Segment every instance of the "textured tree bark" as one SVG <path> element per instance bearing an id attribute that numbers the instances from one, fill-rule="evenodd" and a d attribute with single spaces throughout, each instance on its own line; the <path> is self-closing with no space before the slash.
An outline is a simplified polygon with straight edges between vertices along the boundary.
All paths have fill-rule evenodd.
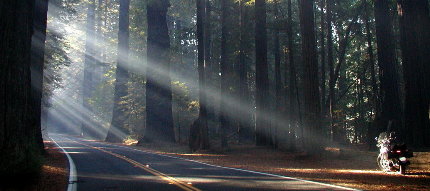
<path id="1" fill-rule="evenodd" d="M 399 131 L 402 123 L 402 111 L 399 93 L 399 81 L 396 57 L 395 52 L 395 48 L 392 25 L 392 21 L 389 7 L 391 2 L 387 0 L 376 0 L 374 9 L 375 17 L 376 29 L 377 47 L 378 63 L 380 71 L 380 84 L 381 114 L 380 118 L 382 126 L 379 127 L 378 132 L 386 131 L 390 119 L 393 122 L 391 128 L 392 131 Z"/>
<path id="2" fill-rule="evenodd" d="M 232 30 L 231 23 L 229 19 L 232 10 L 231 0 L 222 0 L 221 3 L 222 12 L 221 19 L 221 61 L 220 65 L 221 75 L 221 88 L 220 119 L 221 127 L 220 125 L 221 133 L 221 144 L 222 148 L 228 148 L 228 143 L 227 133 L 232 125 L 231 118 L 230 106 L 227 101 L 233 96 L 230 90 L 233 69 L 232 52 L 232 48 L 231 44 L 232 40 Z"/>
<path id="3" fill-rule="evenodd" d="M 85 56 L 84 70 L 83 89 L 82 93 L 83 101 L 83 107 L 85 111 L 82 112 L 82 135 L 86 137 L 96 138 L 98 135 L 95 129 L 97 128 L 94 123 L 93 117 L 93 113 L 92 108 L 89 102 L 92 96 L 94 89 L 94 74 L 96 62 L 95 54 L 96 56 L 95 45 L 94 40 L 96 36 L 95 33 L 95 0 L 91 0 L 88 2 L 87 19 L 86 29 Z"/>
<path id="4" fill-rule="evenodd" d="M 328 105 L 330 120 L 330 124 L 331 138 L 333 141 L 334 125 L 334 118 L 333 111 L 334 113 L 335 92 L 335 82 L 334 77 L 335 79 L 334 66 L 333 45 L 333 36 L 332 19 L 333 15 L 332 11 L 334 4 L 333 0 L 326 0 L 326 5 L 327 9 L 326 11 L 327 33 L 327 61 L 329 73 L 329 92 Z"/>
<path id="5" fill-rule="evenodd" d="M 238 69 L 239 67 L 239 100 L 241 106 L 245 107 L 244 111 L 239 116 L 239 123 L 238 127 L 239 137 L 239 142 L 245 142 L 254 139 L 253 134 L 251 129 L 253 126 L 250 119 L 252 114 L 251 109 L 251 104 L 249 99 L 248 76 L 247 64 L 248 55 L 253 54 L 249 51 L 253 51 L 252 47 L 247 46 L 247 42 L 251 41 L 251 34 L 247 31 L 252 23 L 249 14 L 251 10 L 251 6 L 247 6 L 246 3 L 250 0 L 240 0 L 239 9 L 240 7 L 240 31 L 239 54 L 239 58 L 238 60 L 239 64 Z"/>
<path id="6" fill-rule="evenodd" d="M 298 123 L 297 117 L 296 110 L 299 106 L 299 104 L 296 105 L 298 98 L 296 95 L 298 93 L 295 91 L 297 88 L 297 75 L 295 67 L 294 54 L 294 44 L 292 22 L 293 21 L 292 14 L 292 5 L 291 0 L 287 0 L 288 8 L 287 12 L 288 16 L 287 28 L 288 50 L 288 63 L 287 67 L 289 68 L 289 90 L 288 88 L 289 100 L 288 114 L 287 116 L 289 119 L 289 130 L 290 132 L 288 137 L 289 145 L 289 150 L 296 150 L 296 143 L 297 121 Z"/>
<path id="7" fill-rule="evenodd" d="M 147 141 L 156 141 L 175 142 L 172 112 L 172 96 L 170 72 L 170 55 L 169 57 L 170 42 L 166 18 L 168 8 L 170 4 L 168 0 L 148 0 L 147 5 L 148 31 L 147 42 L 147 63 L 148 61 L 146 80 L 146 128 L 143 138 L 138 142 Z"/>
<path id="8" fill-rule="evenodd" d="M 280 33 L 278 28 L 275 28 L 274 35 L 274 46 L 273 48 L 275 60 L 275 99 L 276 97 L 275 103 L 276 107 L 274 112 L 275 116 L 274 124 L 271 137 L 273 137 L 273 147 L 277 149 L 281 136 L 280 138 L 279 134 L 281 131 L 281 129 L 285 129 L 284 127 L 285 123 L 281 122 L 283 111 L 283 106 L 284 102 L 282 101 L 284 96 L 282 94 L 282 87 L 283 85 L 281 79 L 281 69 L 280 46 L 280 42 L 279 37 Z M 278 14 L 279 10 L 278 11 L 279 1 L 277 0 L 274 3 L 274 9 L 275 20 L 278 20 L 279 18 Z"/>
<path id="9" fill-rule="evenodd" d="M 0 130 L 0 177 L 3 181 L 7 181 L 7 178 L 21 178 L 25 175 L 34 174 L 39 171 L 40 163 L 40 149 L 34 137 L 34 123 L 35 118 L 40 117 L 40 113 L 34 113 L 34 104 L 31 89 L 31 73 L 30 69 L 31 57 L 31 39 L 33 31 L 33 27 L 34 1 L 0 1 L 0 90 Z"/>
<path id="10" fill-rule="evenodd" d="M 100 64 L 101 64 L 106 60 L 104 59 L 105 53 L 105 48 L 103 40 L 103 15 L 107 13 L 102 10 L 103 9 L 103 5 L 105 0 L 98 0 L 97 9 L 97 39 L 96 37 L 98 54 L 97 57 L 98 57 L 97 61 L 97 65 L 101 68 Z M 104 7 L 108 7 L 107 2 L 104 6 Z"/>
<path id="11" fill-rule="evenodd" d="M 326 108 L 325 110 L 326 104 L 325 105 L 326 95 L 326 55 L 325 44 L 325 40 L 326 34 L 325 36 L 326 18 L 327 18 L 325 13 L 324 15 L 324 9 L 326 9 L 326 0 L 320 0 L 320 6 L 321 10 L 320 14 L 321 24 L 320 22 L 321 28 L 320 43 L 321 49 L 320 47 L 321 66 L 320 71 L 321 69 L 321 80 L 320 84 L 321 100 L 321 110 L 324 117 L 326 114 Z"/>
<path id="12" fill-rule="evenodd" d="M 206 87 L 209 89 L 211 89 L 216 88 L 215 87 L 212 81 L 215 75 L 215 69 L 217 65 L 213 62 L 212 53 L 212 24 L 211 26 L 212 18 L 212 14 L 213 10 L 210 0 L 205 0 L 205 11 L 204 34 L 204 38 L 205 44 L 204 42 L 205 49 L 204 47 L 205 57 L 205 71 Z M 207 99 L 206 102 L 207 118 L 210 119 L 214 119 L 215 115 L 215 106 L 216 104 L 214 100 L 215 100 L 214 95 L 208 94 L 206 95 Z"/>
<path id="13" fill-rule="evenodd" d="M 313 8 L 314 4 L 313 0 L 300 0 L 300 17 L 302 41 L 302 55 L 307 55 L 303 57 L 303 66 L 304 104 L 304 142 L 306 151 L 311 154 L 316 154 L 320 153 L 325 142 L 324 138 L 321 134 L 320 123 L 320 98 L 319 93 L 318 70 L 318 66 L 316 48 L 315 30 L 314 21 L 314 13 Z"/>
<path id="14" fill-rule="evenodd" d="M 31 88 L 34 107 L 33 105 L 35 119 L 34 120 L 34 136 L 37 141 L 40 150 L 44 153 L 44 147 L 42 135 L 42 128 L 41 124 L 42 108 L 43 82 L 44 56 L 45 52 L 45 48 L 46 32 L 47 22 L 48 0 L 35 0 L 35 10 L 33 19 L 34 23 L 31 50 L 31 82 L 32 88 Z"/>
<path id="15" fill-rule="evenodd" d="M 400 18 L 401 45 L 403 66 L 403 71 L 405 82 L 405 127 L 404 131 L 406 135 L 406 142 L 416 147 L 430 146 L 430 126 L 429 117 L 430 89 L 430 79 L 429 75 L 430 69 L 430 58 L 428 51 L 430 48 L 430 27 L 429 4 L 426 0 L 407 1 L 403 0 L 398 0 L 398 14 Z"/>
<path id="16" fill-rule="evenodd" d="M 205 32 L 204 28 L 205 14 L 205 0 L 196 0 L 197 14 L 197 30 L 196 34 L 198 43 L 197 47 L 198 51 L 198 64 L 199 86 L 199 116 L 191 127 L 192 128 L 190 131 L 189 145 L 192 150 L 209 149 L 208 129 L 207 116 L 207 109 L 206 94 L 205 71 L 206 58 L 205 49 Z"/>
<path id="17" fill-rule="evenodd" d="M 116 77 L 114 93 L 114 103 L 111 124 L 105 141 L 112 142 L 120 142 L 124 139 L 127 132 L 125 128 L 125 122 L 127 119 L 127 115 L 124 109 L 120 104 L 122 97 L 127 96 L 128 92 L 127 84 L 129 80 L 129 75 L 127 67 L 129 66 L 128 62 L 129 52 L 129 12 L 130 0 L 120 0 L 119 24 L 118 39 L 118 53 L 116 73 Z"/>
<path id="18" fill-rule="evenodd" d="M 255 13 L 256 17 L 255 32 L 256 63 L 256 146 L 269 145 L 270 143 L 269 126 L 269 122 L 266 116 L 268 116 L 267 104 L 268 88 L 269 83 L 268 78 L 267 50 L 267 43 L 266 20 L 266 0 L 255 0 Z"/>

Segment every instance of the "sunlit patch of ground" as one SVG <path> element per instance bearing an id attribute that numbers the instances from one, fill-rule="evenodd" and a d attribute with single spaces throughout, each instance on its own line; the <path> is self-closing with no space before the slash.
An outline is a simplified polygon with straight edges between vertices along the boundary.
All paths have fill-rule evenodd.
<path id="1" fill-rule="evenodd" d="M 412 158 L 412 164 L 408 170 L 408 175 L 401 175 L 397 173 L 384 173 L 378 170 L 376 162 L 377 152 L 360 151 L 352 148 L 344 148 L 340 149 L 335 147 L 326 148 L 326 153 L 318 157 L 308 157 L 305 153 L 293 152 L 284 152 L 263 147 L 256 147 L 252 145 L 231 145 L 230 150 L 214 150 L 191 153 L 185 145 L 179 145 L 171 144 L 165 145 L 145 144 L 141 147 L 134 147 L 142 150 L 186 158 L 217 165 L 258 171 L 284 175 L 303 179 L 334 184 L 354 188 L 366 190 L 430 190 L 430 153 L 426 152 L 422 153 L 416 153 L 416 157 Z"/>
<path id="2" fill-rule="evenodd" d="M 125 145 L 136 145 L 138 142 L 138 140 L 134 139 L 126 139 L 124 142 Z"/>
<path id="3" fill-rule="evenodd" d="M 343 174 L 341 173 L 348 174 L 381 174 L 382 172 L 378 170 L 364 170 L 346 169 L 341 169 L 343 170 L 335 169 L 301 169 L 283 168 L 279 168 L 279 170 L 289 171 L 291 172 L 310 173 L 336 173 Z"/>
<path id="4" fill-rule="evenodd" d="M 55 147 L 54 143 L 50 141 L 44 141 L 45 145 L 45 149 L 47 153 L 45 159 L 44 163 L 41 170 L 41 175 L 37 183 L 29 190 L 36 191 L 57 191 L 66 190 L 68 183 L 68 163 L 67 159 L 63 153 L 59 149 Z"/>
<path id="5" fill-rule="evenodd" d="M 224 157 L 227 155 L 215 154 L 202 154 L 196 153 L 184 154 L 168 153 L 166 154 L 175 154 L 181 156 L 199 156 L 214 157 Z"/>

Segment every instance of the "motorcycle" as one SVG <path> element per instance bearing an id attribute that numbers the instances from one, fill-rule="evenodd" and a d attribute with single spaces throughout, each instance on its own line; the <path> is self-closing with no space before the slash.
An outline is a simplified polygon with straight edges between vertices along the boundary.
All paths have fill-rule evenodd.
<path id="1" fill-rule="evenodd" d="M 380 169 L 385 172 L 398 172 L 403 175 L 406 174 L 406 167 L 411 164 L 408 158 L 413 157 L 413 152 L 409 150 L 405 144 L 396 144 L 395 141 L 396 138 L 394 132 L 388 133 L 383 131 L 377 138 L 377 147 L 379 147 L 380 152 L 377 158 L 377 163 Z"/>

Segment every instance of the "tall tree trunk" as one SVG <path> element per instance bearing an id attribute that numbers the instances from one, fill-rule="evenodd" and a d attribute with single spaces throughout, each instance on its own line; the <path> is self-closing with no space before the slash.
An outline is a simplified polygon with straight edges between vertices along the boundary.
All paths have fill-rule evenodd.
<path id="1" fill-rule="evenodd" d="M 374 9 L 375 15 L 377 45 L 378 62 L 380 71 L 380 93 L 382 105 L 381 106 L 381 119 L 382 124 L 379 128 L 378 133 L 386 130 L 387 127 L 390 120 L 393 122 L 391 128 L 392 131 L 399 131 L 402 123 L 402 114 L 401 103 L 399 95 L 399 81 L 396 58 L 395 51 L 395 40 L 393 36 L 392 21 L 390 11 L 390 0 L 376 0 Z"/>
<path id="2" fill-rule="evenodd" d="M 205 43 L 204 34 L 206 31 L 204 30 L 205 16 L 205 0 L 196 0 L 197 14 L 197 30 L 196 34 L 198 43 L 197 47 L 198 51 L 198 64 L 199 86 L 199 116 L 192 126 L 190 132 L 189 145 L 192 150 L 205 149 L 209 149 L 208 129 L 207 116 L 207 109 L 206 94 L 205 71 Z"/>
<path id="3" fill-rule="evenodd" d="M 202 39 L 203 44 L 201 48 L 204 53 L 204 60 L 203 65 L 199 67 L 199 86 L 205 90 L 199 92 L 202 101 L 203 100 L 201 107 L 201 111 L 199 114 L 201 119 L 203 119 L 201 129 L 201 137 L 202 137 L 200 145 L 201 149 L 209 149 L 210 147 L 208 127 L 208 111 L 207 113 L 208 107 L 208 98 L 206 93 L 208 89 L 207 82 L 207 66 L 211 60 L 210 51 L 211 36 L 210 33 L 210 0 L 203 0 L 203 9 L 204 11 L 202 15 L 203 21 L 201 28 L 204 31 Z"/>
<path id="4" fill-rule="evenodd" d="M 105 63 L 105 44 L 103 36 L 102 16 L 104 12 L 102 11 L 103 3 L 104 0 L 98 0 L 98 1 L 95 12 L 95 40 L 95 46 L 94 44 L 95 50 L 95 67 L 93 81 L 95 88 L 102 82 L 103 78 L 103 67 L 105 66 L 104 61 Z"/>
<path id="5" fill-rule="evenodd" d="M 430 27 L 429 4 L 427 0 L 418 0 L 412 1 L 398 0 L 398 13 L 400 17 L 401 45 L 404 77 L 405 81 L 405 130 L 407 143 L 417 147 L 430 146 L 430 125 L 429 118 L 430 84 L 430 79 L 429 75 L 430 69 L 430 58 L 428 51 L 430 48 Z"/>
<path id="6" fill-rule="evenodd" d="M 273 143 L 275 144 L 273 145 L 276 149 L 279 145 L 278 144 L 280 136 L 279 135 L 281 129 L 285 129 L 283 127 L 284 123 L 281 121 L 283 112 L 283 104 L 284 102 L 282 101 L 283 97 L 282 92 L 281 71 L 280 45 L 279 34 L 280 33 L 278 28 L 275 28 L 274 35 L 274 47 L 273 47 L 275 62 L 275 106 L 276 104 L 274 115 L 275 113 L 275 118 L 274 122 L 275 124 L 272 131 L 272 136 L 274 140 Z M 279 10 L 278 12 L 279 1 L 277 0 L 274 2 L 274 6 L 275 22 L 278 22 L 279 17 L 278 15 Z"/>
<path id="7" fill-rule="evenodd" d="M 111 123 L 106 139 L 106 141 L 111 142 L 122 142 L 126 135 L 125 122 L 127 119 L 127 115 L 123 107 L 122 109 L 120 102 L 122 98 L 128 94 L 128 89 L 127 84 L 129 80 L 129 75 L 127 67 L 129 66 L 128 62 L 129 52 L 129 14 L 130 0 L 120 0 L 119 20 L 118 43 L 118 53 L 116 73 L 116 77 L 114 93 L 114 102 Z"/>
<path id="8" fill-rule="evenodd" d="M 175 141 L 172 112 L 172 96 L 170 72 L 170 55 L 169 57 L 170 42 L 166 18 L 168 8 L 170 4 L 168 0 L 148 0 L 147 5 L 148 33 L 147 40 L 147 60 L 146 91 L 146 127 L 144 137 L 138 142 L 147 141 L 160 141 L 173 142 Z"/>
<path id="9" fill-rule="evenodd" d="M 211 32 L 212 28 L 211 24 L 212 20 L 212 8 L 211 1 L 209 0 L 205 0 L 205 22 L 203 23 L 204 27 L 204 38 L 205 66 L 205 72 L 206 86 L 209 90 L 215 88 L 211 82 L 213 80 L 215 64 L 212 61 L 212 34 Z M 207 118 L 209 119 L 213 119 L 215 114 L 215 102 L 212 100 L 215 100 L 211 94 L 207 94 L 206 97 L 206 104 Z"/>
<path id="10" fill-rule="evenodd" d="M 267 145 L 270 143 L 269 130 L 269 122 L 267 118 L 268 113 L 267 108 L 268 84 L 268 75 L 267 52 L 267 43 L 266 20 L 266 0 L 255 0 L 255 14 L 256 18 L 255 31 L 255 37 L 256 59 L 256 144 L 259 146 L 263 145 Z"/>
<path id="11" fill-rule="evenodd" d="M 321 81 L 320 85 L 321 95 L 321 110 L 323 115 L 325 116 L 326 112 L 325 106 L 326 94 L 326 57 L 325 44 L 325 40 L 326 34 L 325 36 L 326 18 L 327 18 L 325 14 L 324 13 L 324 9 L 326 9 L 326 0 L 320 0 L 320 6 L 321 10 L 320 14 L 321 24 L 320 22 L 321 28 L 320 43 L 321 49 L 320 47 L 321 67 Z"/>
<path id="12" fill-rule="evenodd" d="M 35 128 L 34 130 L 35 118 L 40 118 L 40 112 L 34 114 L 34 100 L 32 96 L 31 83 L 31 46 L 33 29 L 34 9 L 34 1 L 0 1 L 0 78 L 0 118 L 0 176 L 2 183 L 7 183 L 7 178 L 22 178 L 22 175 L 37 173 L 40 166 L 39 159 L 40 149 L 34 136 Z M 46 15 L 46 13 L 41 12 L 40 15 Z"/>
<path id="13" fill-rule="evenodd" d="M 332 11 L 334 4 L 334 0 L 326 0 L 326 8 L 327 6 L 326 12 L 327 34 L 327 61 L 329 73 L 329 95 L 328 102 L 330 121 L 330 130 L 331 140 L 333 140 L 334 126 L 334 113 L 335 91 L 335 81 L 334 66 L 333 45 L 333 37 L 332 18 L 333 16 Z"/>
<path id="14" fill-rule="evenodd" d="M 303 63 L 303 68 L 304 102 L 304 132 L 305 148 L 308 153 L 312 154 L 316 154 L 320 152 L 322 148 L 322 143 L 325 144 L 321 134 L 320 123 L 320 98 L 319 94 L 318 71 L 318 66 L 316 49 L 316 45 L 314 21 L 314 12 L 313 10 L 314 4 L 313 0 L 300 0 L 300 20 L 301 24 L 302 46 L 302 55 L 307 55 L 302 57 Z"/>
<path id="15" fill-rule="evenodd" d="M 94 138 L 98 136 L 95 129 L 97 128 L 95 125 L 93 117 L 93 111 L 91 106 L 89 102 L 92 96 L 94 89 L 94 75 L 96 60 L 95 55 L 96 55 L 94 39 L 95 39 L 95 0 L 88 1 L 87 20 L 86 28 L 85 57 L 84 69 L 83 90 L 82 96 L 83 98 L 83 108 L 86 110 L 82 112 L 82 135 L 86 137 L 90 137 Z"/>
<path id="16" fill-rule="evenodd" d="M 31 48 L 31 74 L 32 96 L 34 105 L 33 109 L 35 118 L 34 121 L 34 136 L 36 139 L 40 150 L 44 153 L 44 147 L 42 135 L 42 123 L 41 119 L 42 109 L 43 82 L 44 57 L 45 51 L 46 30 L 47 26 L 47 22 L 48 0 L 35 0 L 35 7 L 33 20 L 34 24 Z"/>
<path id="17" fill-rule="evenodd" d="M 289 90 L 289 102 L 288 113 L 287 117 L 289 118 L 289 134 L 288 138 L 289 144 L 289 150 L 296 150 L 296 144 L 295 140 L 297 128 L 297 117 L 296 106 L 299 107 L 299 104 L 296 105 L 296 101 L 299 97 L 296 97 L 297 81 L 297 75 L 295 67 L 294 56 L 294 43 L 293 34 L 294 32 L 292 27 L 293 23 L 292 12 L 292 5 L 291 0 L 287 0 L 288 8 L 287 12 L 288 16 L 287 26 L 288 52 L 288 63 L 287 67 L 289 68 L 289 86 L 288 84 Z"/>
<path id="18" fill-rule="evenodd" d="M 103 14 L 107 14 L 107 13 L 102 11 L 103 5 L 104 0 L 98 0 L 97 11 L 98 16 L 97 21 L 97 46 L 99 50 L 103 50 L 104 49 L 103 29 Z M 104 62 L 103 55 L 104 57 L 104 51 L 101 51 L 100 54 L 96 55 L 98 56 L 98 60 L 96 60 L 100 63 Z M 105 7 L 108 7 L 107 3 L 106 2 Z"/>
<path id="19" fill-rule="evenodd" d="M 365 65 L 364 63 L 362 67 L 358 67 L 357 72 L 357 76 L 358 80 L 357 85 L 357 95 L 358 109 L 357 113 L 359 114 L 357 118 L 357 124 L 356 124 L 354 129 L 355 129 L 356 142 L 355 143 L 357 144 L 363 142 L 363 129 L 365 122 L 365 113 L 363 104 L 364 102 L 364 94 L 365 84 L 367 84 L 367 80 L 365 76 L 367 69 L 366 63 Z M 361 58 L 361 45 L 359 45 L 356 51 L 359 52 Z"/>
<path id="20" fill-rule="evenodd" d="M 221 73 L 221 101 L 220 105 L 221 141 L 221 146 L 224 148 L 228 147 L 227 133 L 231 126 L 231 113 L 229 112 L 231 108 L 228 103 L 228 101 L 231 97 L 230 86 L 232 85 L 231 81 L 233 69 L 232 52 L 231 46 L 232 34 L 231 22 L 229 21 L 232 11 L 232 4 L 231 0 L 222 0 L 221 3 L 222 12 L 221 19 L 221 55 L 221 61 L 220 65 Z"/>
<path id="21" fill-rule="evenodd" d="M 249 21 L 249 10 L 246 6 L 246 0 L 240 0 L 240 32 L 239 55 L 239 100 L 241 103 L 240 105 L 244 106 L 246 111 L 241 113 L 239 121 L 239 141 L 242 142 L 252 137 L 251 132 L 251 126 L 249 122 L 249 117 L 251 113 L 249 111 L 250 109 L 249 105 L 250 105 L 248 97 L 249 97 L 248 82 L 247 75 L 248 73 L 246 67 L 246 59 L 247 51 L 246 42 L 249 38 L 247 28 Z"/>

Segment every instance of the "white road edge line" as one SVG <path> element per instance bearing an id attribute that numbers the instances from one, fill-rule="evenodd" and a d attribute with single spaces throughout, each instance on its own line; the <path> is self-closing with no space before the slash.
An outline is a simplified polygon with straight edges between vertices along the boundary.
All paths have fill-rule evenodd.
<path id="1" fill-rule="evenodd" d="M 137 149 L 130 147 L 123 146 L 106 143 L 99 142 L 97 143 L 108 145 L 134 150 L 140 152 L 171 158 L 179 159 L 183 160 L 197 163 L 213 167 L 226 169 L 239 171 L 246 172 L 263 175 L 275 177 L 292 180 L 299 181 L 316 184 L 329 187 L 347 190 L 357 191 L 361 191 L 359 189 L 355 189 L 346 187 L 340 186 L 324 183 L 308 180 L 285 176 L 274 174 L 267 173 L 249 170 L 242 169 L 238 168 L 227 167 L 215 165 L 210 164 L 202 162 L 184 158 L 165 155 Z"/>
<path id="2" fill-rule="evenodd" d="M 72 159 L 68 153 L 52 138 L 50 136 L 50 138 L 66 155 L 68 159 L 69 165 L 69 181 L 67 191 L 76 191 L 77 189 L 77 176 L 76 167 Z"/>

